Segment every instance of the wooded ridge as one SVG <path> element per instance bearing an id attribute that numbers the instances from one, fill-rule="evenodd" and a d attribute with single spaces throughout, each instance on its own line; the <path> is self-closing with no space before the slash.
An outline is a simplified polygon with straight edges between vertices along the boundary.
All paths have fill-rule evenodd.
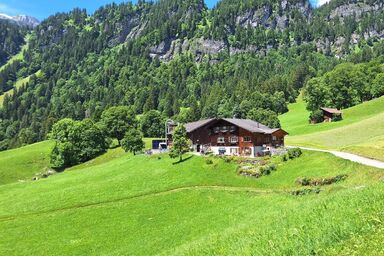
<path id="1" fill-rule="evenodd" d="M 377 58 L 384 53 L 384 14 L 382 0 L 334 0 L 318 9 L 312 9 L 306 0 L 240 0 L 222 0 L 210 11 L 202 0 L 161 0 L 154 3 L 140 1 L 136 4 L 129 3 L 106 5 L 89 16 L 85 10 L 76 9 L 69 13 L 59 13 L 45 20 L 30 33 L 27 48 L 21 60 L 0 70 L 0 94 L 10 90 L 15 82 L 30 76 L 29 82 L 9 96 L 5 96 L 0 113 L 0 149 L 11 148 L 45 139 L 53 124 L 63 118 L 99 120 L 103 111 L 111 106 L 130 105 L 137 116 L 155 110 L 165 117 L 171 117 L 181 122 L 187 122 L 206 117 L 270 118 L 260 121 L 276 124 L 276 115 L 287 111 L 287 102 L 293 102 L 301 89 L 311 78 L 322 76 L 343 62 L 359 63 L 373 61 L 383 63 Z M 22 40 L 13 39 L 16 49 L 5 55 L 3 63 L 21 49 L 26 32 L 20 28 L 11 34 Z M 378 97 L 380 93 L 375 93 L 368 97 Z M 39 76 L 33 75 L 40 70 Z"/>

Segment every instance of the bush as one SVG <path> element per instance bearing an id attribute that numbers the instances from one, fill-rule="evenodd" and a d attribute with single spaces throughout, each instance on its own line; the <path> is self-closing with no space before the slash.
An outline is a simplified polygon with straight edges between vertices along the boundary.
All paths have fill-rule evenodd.
<path id="1" fill-rule="evenodd" d="M 323 112 L 320 110 L 316 110 L 312 112 L 311 111 L 310 118 L 310 122 L 319 123 L 323 122 L 324 120 Z"/>
<path id="2" fill-rule="evenodd" d="M 290 194 L 296 196 L 302 196 L 312 194 L 318 194 L 322 191 L 318 188 L 306 188 L 308 189 L 304 189 L 292 191 L 291 190 Z"/>
<path id="3" fill-rule="evenodd" d="M 261 174 L 266 176 L 272 174 L 270 173 L 276 170 L 276 165 L 272 164 L 269 165 L 260 167 L 259 169 Z"/>
<path id="4" fill-rule="evenodd" d="M 338 176 L 327 178 L 319 178 L 315 179 L 307 178 L 300 178 L 296 180 L 296 183 L 302 186 L 319 186 L 330 185 L 339 182 L 343 181 L 349 176 L 345 175 L 338 175 Z"/>
<path id="5" fill-rule="evenodd" d="M 233 162 L 235 159 L 235 157 L 231 156 L 229 157 L 224 157 L 224 162 L 229 163 Z"/>
<path id="6" fill-rule="evenodd" d="M 337 122 L 342 120 L 342 115 L 334 115 L 334 116 L 332 120 L 333 122 Z"/>
<path id="7" fill-rule="evenodd" d="M 302 150 L 299 148 L 293 148 L 288 150 L 288 155 L 289 159 L 292 159 L 300 157 L 302 154 Z"/>
<path id="8" fill-rule="evenodd" d="M 258 170 L 256 169 L 248 169 L 246 170 L 242 170 L 238 173 L 243 176 L 247 176 L 252 177 L 259 178 L 264 175 Z"/>
<path id="9" fill-rule="evenodd" d="M 206 164 L 209 165 L 213 164 L 213 161 L 210 159 L 206 159 Z"/>

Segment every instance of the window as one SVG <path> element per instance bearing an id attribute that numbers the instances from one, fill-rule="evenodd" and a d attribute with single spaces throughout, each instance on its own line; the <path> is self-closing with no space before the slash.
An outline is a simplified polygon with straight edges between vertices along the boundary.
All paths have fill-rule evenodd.
<path id="1" fill-rule="evenodd" d="M 237 136 L 233 136 L 230 138 L 230 142 L 233 143 L 237 143 L 238 141 L 238 137 Z"/>
<path id="2" fill-rule="evenodd" d="M 225 143 L 225 138 L 223 137 L 218 137 L 217 139 L 217 143 Z"/>
<path id="3" fill-rule="evenodd" d="M 234 126 L 230 126 L 230 132 L 232 133 L 236 131 L 236 127 Z"/>
<path id="4" fill-rule="evenodd" d="M 219 133 L 220 129 L 219 127 L 216 127 L 213 129 L 214 133 Z"/>
<path id="5" fill-rule="evenodd" d="M 221 131 L 223 132 L 227 132 L 228 131 L 228 127 L 227 126 L 223 126 L 222 128 L 221 126 Z"/>
<path id="6" fill-rule="evenodd" d="M 251 142 L 251 137 L 249 136 L 245 136 L 244 138 L 244 142 Z"/>
<path id="7" fill-rule="evenodd" d="M 278 139 L 276 138 L 278 137 L 274 136 L 272 138 L 273 141 L 276 141 Z"/>
<path id="8" fill-rule="evenodd" d="M 230 150 L 230 154 L 233 155 L 238 155 L 239 151 L 239 149 L 237 148 L 231 148 Z"/>

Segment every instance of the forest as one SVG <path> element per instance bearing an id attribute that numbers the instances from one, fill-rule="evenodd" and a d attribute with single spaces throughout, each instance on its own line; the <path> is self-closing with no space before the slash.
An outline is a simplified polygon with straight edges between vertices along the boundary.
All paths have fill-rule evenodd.
<path id="1" fill-rule="evenodd" d="M 8 21 L 0 19 L 0 66 L 4 65 L 10 57 L 16 54 L 20 51 L 22 45 L 25 43 L 24 38 L 27 32 L 27 29 L 18 26 Z"/>
<path id="2" fill-rule="evenodd" d="M 102 7 L 92 15 L 87 14 L 86 10 L 76 9 L 68 13 L 59 13 L 50 17 L 29 33 L 28 48 L 23 54 L 23 60 L 13 63 L 0 71 L 0 94 L 13 89 L 13 93 L 4 97 L 3 105 L 0 109 L 0 149 L 4 150 L 46 139 L 54 124 L 65 117 L 78 121 L 89 118 L 95 122 L 101 121 L 103 111 L 114 106 L 129 106 L 137 118 L 172 118 L 183 123 L 209 117 L 234 117 L 255 119 L 273 127 L 280 127 L 277 116 L 287 111 L 287 103 L 294 102 L 303 87 L 311 110 L 325 104 L 343 108 L 382 95 L 380 77 L 383 72 L 380 57 L 384 52 L 384 46 L 379 37 L 384 30 L 384 12 L 374 9 L 381 1 L 358 1 L 373 8 L 361 13 L 354 13 L 349 16 L 330 16 L 335 8 L 357 1 L 334 1 L 330 4 L 314 10 L 303 0 L 290 0 L 283 6 L 282 1 L 272 0 L 257 1 L 249 0 L 236 1 L 223 0 L 212 10 L 208 10 L 202 0 L 162 0 L 154 3 L 142 1 L 136 3 L 113 4 Z M 163 45 L 167 52 L 178 42 L 195 42 L 201 40 L 213 49 L 217 45 L 223 45 L 222 49 L 211 52 L 201 52 L 192 48 L 174 47 L 170 58 L 166 60 L 153 49 Z M 336 100 L 333 94 L 325 96 L 321 93 L 337 86 L 327 82 L 340 73 L 347 74 L 343 86 L 356 97 L 349 103 L 341 90 Z M 354 92 L 357 85 L 348 84 L 350 70 L 359 74 L 375 74 L 362 84 L 379 83 L 364 91 Z M 15 81 L 30 76 L 29 81 L 18 89 L 11 88 Z M 24 38 L 25 32 L 20 30 L 14 32 Z M 148 136 L 148 131 L 142 129 L 143 134 Z M 321 95 L 324 101 L 316 102 Z"/>

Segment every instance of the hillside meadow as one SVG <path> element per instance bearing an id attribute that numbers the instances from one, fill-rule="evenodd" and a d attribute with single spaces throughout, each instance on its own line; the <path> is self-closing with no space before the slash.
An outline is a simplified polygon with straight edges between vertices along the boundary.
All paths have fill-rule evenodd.
<path id="1" fill-rule="evenodd" d="M 286 139 L 286 143 L 290 145 L 339 150 L 353 153 L 367 157 L 384 161 L 384 96 L 344 110 L 343 111 L 343 120 L 339 122 L 315 124 L 309 124 L 308 119 L 309 113 L 305 108 L 305 104 L 300 97 L 297 102 L 289 106 L 289 112 L 279 117 L 282 127 L 288 131 L 289 135 Z"/>
<path id="2" fill-rule="evenodd" d="M 177 164 L 166 155 L 147 156 L 143 155 L 134 156 L 116 148 L 90 162 L 72 168 L 48 178 L 37 181 L 16 182 L 0 185 L 0 255 L 79 255 L 87 254 L 110 255 L 203 255 L 281 255 L 336 254 L 346 247 L 355 254 L 360 251 L 359 243 L 366 240 L 373 246 L 379 239 L 367 239 L 377 230 L 381 230 L 384 217 L 382 210 L 384 203 L 381 196 L 384 191 L 383 183 L 384 171 L 343 160 L 326 153 L 306 152 L 299 158 L 285 162 L 277 161 L 277 170 L 270 175 L 257 179 L 237 175 L 237 162 L 213 157 L 210 165 L 204 157 L 189 155 L 184 162 Z M 320 188 L 321 192 L 300 196 L 293 196 L 290 192 L 309 188 L 297 185 L 296 180 L 301 177 L 323 178 L 348 174 L 347 180 Z M 22 148 L 28 153 L 32 148 Z M 12 164 L 13 158 L 7 162 Z"/>

